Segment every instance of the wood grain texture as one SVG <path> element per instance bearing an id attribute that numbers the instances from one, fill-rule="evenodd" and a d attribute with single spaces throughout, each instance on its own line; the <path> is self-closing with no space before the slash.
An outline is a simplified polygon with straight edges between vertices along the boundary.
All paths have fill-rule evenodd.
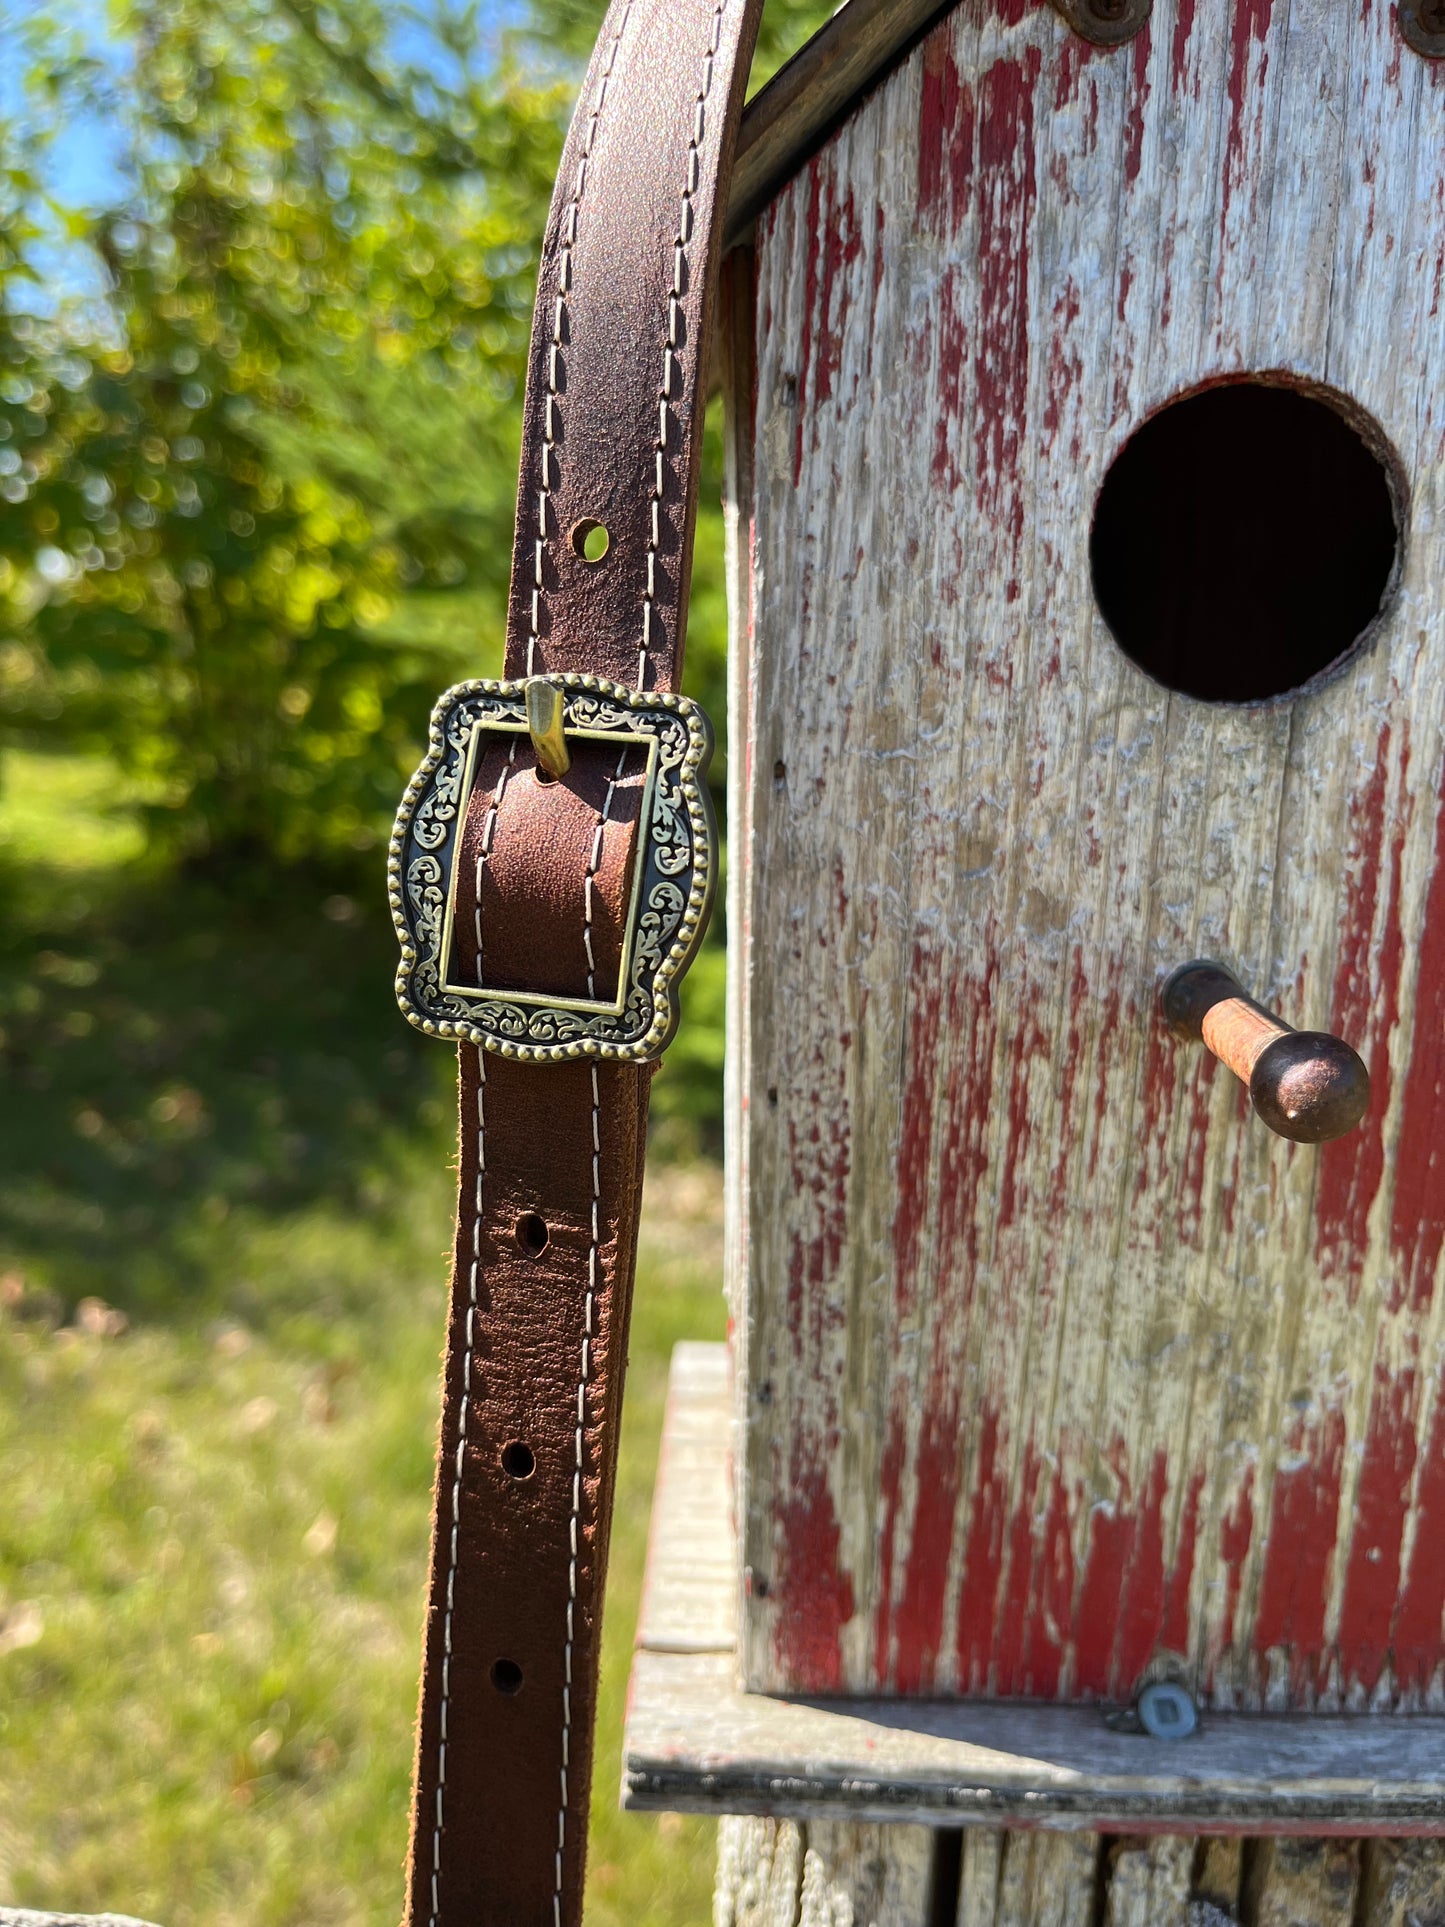
<path id="1" fill-rule="evenodd" d="M 802 1830 L 790 1820 L 726 1818 L 720 1823 L 718 1868 L 714 1900 L 714 1927 L 795 1927 L 804 1848 Z"/>
<path id="2" fill-rule="evenodd" d="M 936 1835 L 928 1828 L 913 1826 L 867 1826 L 813 1820 L 808 1827 L 800 1912 L 800 1927 L 896 1927 L 927 1927 L 930 1914 Z"/>
<path id="3" fill-rule="evenodd" d="M 1358 1841 L 1336 1840 L 1271 1839 L 1256 1843 L 1245 1879 L 1244 1912 L 1252 1927 L 1354 1927 L 1362 1850 Z"/>
<path id="4" fill-rule="evenodd" d="M 638 1648 L 665 1654 L 731 1653 L 735 1650 L 738 1613 L 735 1533 L 731 1525 L 728 1441 L 731 1417 L 731 1388 L 726 1349 L 720 1345 L 685 1343 L 675 1347 L 671 1366 L 646 1570 L 635 1638 Z"/>
<path id="5" fill-rule="evenodd" d="M 1445 1856 L 1437 1842 L 1422 1840 L 1397 1841 L 1381 1840 L 1366 1843 L 1363 1854 L 1363 1916 L 1368 1927 L 1445 1927 Z"/>
<path id="6" fill-rule="evenodd" d="M 1106 1900 L 1103 1927 L 1189 1927 L 1193 1841 L 1185 1837 L 1163 1836 L 1150 1840 L 1116 1842 L 1110 1849 L 1106 1865 Z"/>
<path id="7" fill-rule="evenodd" d="M 1244 1844 L 1238 1836 L 1213 1836 L 1200 1842 L 1194 1873 L 1194 1892 L 1198 1900 L 1212 1906 L 1227 1918 L 1236 1918 L 1240 1903 Z M 1431 1847 L 1432 1857 L 1439 1858 L 1438 1849 Z"/>
<path id="8" fill-rule="evenodd" d="M 1362 1871 L 1356 1843 L 1282 1840 L 1252 1847 L 1249 1892 L 1225 1900 L 1210 1882 L 1207 1850 L 1220 1845 L 1237 1849 L 1239 1844 L 1175 1837 L 1106 1841 L 1089 1834 L 1058 1835 L 970 1830 L 964 1835 L 956 1909 L 933 1896 L 938 1836 L 913 1828 L 854 1828 L 734 1817 L 722 1822 L 714 1927 L 926 1927 L 929 1922 L 951 1922 L 953 1927 L 1111 1927 L 1354 1927 L 1438 1927 L 1445 1915 L 1440 1848 L 1435 1842 L 1369 1842 Z"/>
<path id="9" fill-rule="evenodd" d="M 926 1829 L 911 1827 L 857 1827 L 816 1821 L 804 1829 L 782 1820 L 730 1818 L 722 1823 L 714 1904 L 714 1927 L 929 1927 L 935 1836 Z"/>
<path id="10" fill-rule="evenodd" d="M 1033 0 L 966 0 L 825 145 L 757 224 L 756 383 L 733 418 L 751 438 L 747 569 L 737 571 L 735 711 L 751 720 L 731 925 L 737 1106 L 730 1152 L 732 1293 L 739 1333 L 745 1680 L 756 1689 L 1093 1701 L 1127 1698 L 1152 1669 L 1176 1670 L 1212 1709 L 1420 1711 L 1445 1707 L 1445 1412 L 1440 1272 L 1445 1240 L 1445 675 L 1445 72 L 1402 51 L 1385 0 L 1157 0 L 1151 28 L 1119 53 L 1092 52 Z M 1137 424 L 1179 391 L 1255 369 L 1335 388 L 1378 421 L 1409 488 L 1399 590 L 1368 645 L 1343 670 L 1288 701 L 1231 709 L 1167 694 L 1121 655 L 1093 606 L 1086 545 L 1092 504 L 1108 463 Z M 1236 1085 L 1166 1033 L 1153 1008 L 1166 970 L 1194 955 L 1218 956 L 1289 1022 L 1343 1034 L 1368 1062 L 1376 1100 L 1364 1127 L 1323 1151 L 1285 1146 L 1246 1117 Z"/>
<path id="11" fill-rule="evenodd" d="M 1036 1927 L 1093 1927 L 1099 1842 L 1095 1835 L 1082 1833 L 1060 1835 L 1017 1833 L 967 1837 L 966 1856 L 976 1839 L 989 1838 L 996 1842 L 1000 1864 L 995 1911 L 992 1915 L 980 1915 L 980 1922 L 991 1920 L 999 1927 L 1036 1923 Z M 960 1922 L 962 1927 L 966 1876 L 960 1887 Z"/>

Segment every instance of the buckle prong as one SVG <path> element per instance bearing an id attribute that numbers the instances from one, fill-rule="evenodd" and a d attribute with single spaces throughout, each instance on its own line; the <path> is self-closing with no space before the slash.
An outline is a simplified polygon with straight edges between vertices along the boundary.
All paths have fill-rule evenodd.
<path id="1" fill-rule="evenodd" d="M 571 756 L 566 744 L 563 724 L 564 706 L 563 690 L 539 675 L 528 680 L 525 687 L 527 727 L 538 763 L 550 778 L 560 778 L 571 768 Z"/>

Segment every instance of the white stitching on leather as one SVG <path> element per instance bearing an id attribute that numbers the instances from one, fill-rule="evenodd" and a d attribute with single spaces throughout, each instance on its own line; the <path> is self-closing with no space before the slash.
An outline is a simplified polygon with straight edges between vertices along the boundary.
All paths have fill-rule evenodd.
<path id="1" fill-rule="evenodd" d="M 717 0 L 711 17 L 709 44 L 702 58 L 700 83 L 694 102 L 694 124 L 688 150 L 686 180 L 682 191 L 677 235 L 673 243 L 673 272 L 668 304 L 662 380 L 659 396 L 659 421 L 647 556 L 647 581 L 643 599 L 642 636 L 638 659 L 637 688 L 645 689 L 654 626 L 656 557 L 660 544 L 660 516 L 669 443 L 668 421 L 682 316 L 681 302 L 687 291 L 687 251 L 694 229 L 693 199 L 700 180 L 699 152 L 706 133 L 706 105 L 712 85 L 715 59 L 720 47 L 722 20 L 728 0 Z"/>
<path id="2" fill-rule="evenodd" d="M 584 943 L 588 965 L 587 992 L 589 999 L 595 999 L 595 960 L 592 937 L 594 882 L 603 854 L 605 829 L 608 823 L 616 789 L 624 774 L 628 752 L 624 747 L 609 785 L 595 828 L 588 866 L 584 880 Z"/>
<path id="3" fill-rule="evenodd" d="M 485 1099 L 486 1071 L 484 1051 L 478 1047 L 477 1136 L 477 1168 L 459 1425 L 452 1488 L 450 1550 L 443 1632 L 442 1685 L 439 1712 L 439 1745 L 432 1855 L 430 1927 L 437 1927 L 439 1908 L 439 1881 L 446 1763 L 454 1591 L 458 1560 L 459 1521 L 463 1464 L 471 1390 L 479 1276 L 483 1188 L 485 1173 Z"/>
<path id="4" fill-rule="evenodd" d="M 514 770 L 519 738 L 514 738 L 485 819 L 478 845 L 474 875 L 474 933 L 476 949 L 475 977 L 479 987 L 483 980 L 483 937 L 481 916 L 482 882 L 485 863 L 491 852 L 499 809 L 504 797 L 509 778 Z"/>
<path id="5" fill-rule="evenodd" d="M 477 1163 L 459 1428 L 452 1487 L 449 1561 L 443 1629 L 442 1679 L 439 1712 L 438 1762 L 432 1852 L 430 1927 L 437 1927 L 448 1725 L 454 1593 L 459 1551 L 459 1523 L 464 1452 L 470 1403 L 478 1293 L 485 1162 L 485 1051 L 478 1047 Z M 483 943 L 481 908 L 483 870 L 491 852 L 499 810 L 515 765 L 519 738 L 514 738 L 482 826 L 475 863 L 474 931 L 476 943 L 476 982 L 482 983 Z"/>
<path id="6" fill-rule="evenodd" d="M 590 1375 L 595 1300 L 600 1246 L 600 1086 L 595 1064 L 591 1072 L 592 1108 L 592 1186 L 591 1231 L 574 1438 L 574 1467 L 569 1532 L 569 1588 L 564 1649 L 564 1677 L 557 1849 L 555 1854 L 554 1927 L 560 1927 L 570 1758 L 571 1690 L 577 1592 L 577 1566 L 587 1387 Z M 588 998 L 595 998 L 595 962 L 592 939 L 594 881 L 603 853 L 604 836 L 617 786 L 624 775 L 628 751 L 622 750 L 596 823 L 584 888 L 584 937 L 588 967 Z"/>
<path id="7" fill-rule="evenodd" d="M 605 57 L 583 139 L 572 198 L 563 218 L 561 247 L 558 263 L 558 292 L 554 306 L 551 342 L 547 359 L 547 396 L 544 408 L 543 443 L 538 504 L 539 524 L 534 549 L 534 575 L 527 653 L 527 674 L 534 674 L 544 582 L 543 565 L 547 541 L 550 497 L 554 488 L 555 434 L 559 410 L 559 374 L 567 314 L 565 296 L 571 291 L 573 258 L 579 211 L 585 188 L 589 163 L 618 48 L 631 11 L 631 0 L 623 7 Z"/>

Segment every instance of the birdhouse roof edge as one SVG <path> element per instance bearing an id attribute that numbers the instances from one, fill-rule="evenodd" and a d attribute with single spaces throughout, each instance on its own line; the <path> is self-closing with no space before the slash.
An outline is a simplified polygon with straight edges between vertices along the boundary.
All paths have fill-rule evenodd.
<path id="1" fill-rule="evenodd" d="M 740 128 L 723 243 L 727 249 L 745 240 L 758 215 L 855 108 L 912 50 L 933 25 L 954 9 L 957 0 L 847 0 L 747 105 Z"/>

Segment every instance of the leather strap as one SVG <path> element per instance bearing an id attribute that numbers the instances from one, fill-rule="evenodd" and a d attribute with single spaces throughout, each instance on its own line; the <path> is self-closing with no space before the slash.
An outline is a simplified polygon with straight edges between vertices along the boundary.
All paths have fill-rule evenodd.
<path id="1" fill-rule="evenodd" d="M 461 1050 L 460 1204 L 452 1281 L 408 1880 L 407 1927 L 577 1927 L 581 1914 L 601 1610 L 640 1200 L 650 1069 L 631 1066 L 523 1063 Z M 672 689 L 679 679 L 725 188 L 762 0 L 612 0 L 570 130 L 545 238 L 529 365 L 505 673 L 580 670 L 646 689 Z M 636 759 L 599 744 L 577 742 L 566 778 L 543 782 L 525 741 L 488 752 L 474 784 L 459 854 L 457 924 L 462 963 L 486 984 L 602 998 L 616 981 L 642 791 Z M 607 531 L 606 556 L 589 562 L 582 539 L 594 523 Z"/>

